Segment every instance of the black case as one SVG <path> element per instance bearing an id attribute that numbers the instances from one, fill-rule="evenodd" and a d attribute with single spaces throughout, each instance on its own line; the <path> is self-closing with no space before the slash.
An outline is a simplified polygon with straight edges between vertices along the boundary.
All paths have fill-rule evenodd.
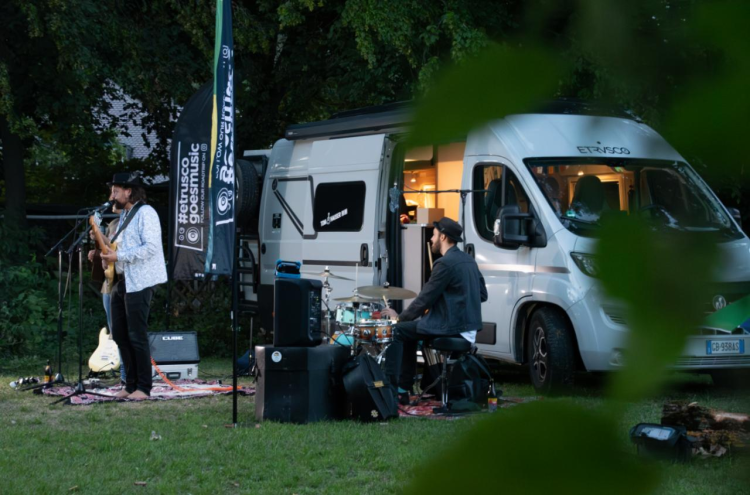
<path id="1" fill-rule="evenodd" d="M 341 377 L 343 368 L 350 356 L 350 348 L 338 345 L 323 345 L 316 347 L 281 347 L 259 346 L 255 348 L 257 373 L 255 403 L 255 415 L 257 420 L 268 419 L 282 422 L 305 423 L 331 419 L 344 419 L 346 411 L 346 398 Z"/>
<path id="2" fill-rule="evenodd" d="M 362 421 L 383 421 L 398 416 L 398 410 L 392 388 L 387 385 L 386 379 L 381 369 L 375 360 L 370 355 L 362 353 L 345 366 L 343 379 L 345 388 L 353 417 Z"/>

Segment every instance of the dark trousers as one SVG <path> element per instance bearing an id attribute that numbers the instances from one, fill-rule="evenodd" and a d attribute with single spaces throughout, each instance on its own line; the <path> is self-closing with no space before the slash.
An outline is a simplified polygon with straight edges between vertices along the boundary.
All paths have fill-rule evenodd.
<path id="1" fill-rule="evenodd" d="M 429 341 L 437 337 L 453 337 L 457 335 L 445 335 L 425 334 L 417 332 L 417 321 L 409 321 L 396 324 L 394 331 L 393 341 L 386 350 L 385 357 L 385 374 L 393 388 L 397 386 L 411 392 L 415 381 L 417 362 L 417 349 L 419 341 Z"/>
<path id="2" fill-rule="evenodd" d="M 126 285 L 124 275 L 113 288 L 111 295 L 110 309 L 112 320 L 112 330 L 113 338 L 118 346 L 122 360 L 125 366 L 126 380 L 125 390 L 131 393 L 136 390 L 140 390 L 149 396 L 152 386 L 151 354 L 147 334 L 150 305 L 153 294 L 153 288 L 147 288 L 137 292 L 126 292 Z"/>

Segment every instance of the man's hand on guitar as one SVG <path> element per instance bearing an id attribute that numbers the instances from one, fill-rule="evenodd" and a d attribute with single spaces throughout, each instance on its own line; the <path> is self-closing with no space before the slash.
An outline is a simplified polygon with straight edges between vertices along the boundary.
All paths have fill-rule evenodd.
<path id="1" fill-rule="evenodd" d="M 89 250 L 87 257 L 88 257 L 89 262 L 93 262 L 94 257 L 96 250 Z"/>
<path id="2" fill-rule="evenodd" d="M 103 251 L 100 256 L 102 260 L 108 263 L 112 262 L 116 262 L 118 260 L 117 253 L 116 251 L 109 251 L 111 252 L 105 254 Z"/>

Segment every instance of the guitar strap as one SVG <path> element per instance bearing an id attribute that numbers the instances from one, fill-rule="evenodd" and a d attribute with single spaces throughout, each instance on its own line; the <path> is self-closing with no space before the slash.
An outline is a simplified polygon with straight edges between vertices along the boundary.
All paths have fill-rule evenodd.
<path id="1" fill-rule="evenodd" d="M 124 221 L 114 236 L 111 240 L 112 243 L 117 239 L 121 232 L 123 232 L 128 225 L 135 216 L 136 213 L 139 208 L 145 204 L 143 203 L 139 202 L 132 207 L 130 211 L 126 216 Z"/>

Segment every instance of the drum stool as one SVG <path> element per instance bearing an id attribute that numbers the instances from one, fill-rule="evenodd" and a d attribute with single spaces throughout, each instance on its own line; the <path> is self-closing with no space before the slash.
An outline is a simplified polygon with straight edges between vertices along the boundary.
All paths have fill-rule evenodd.
<path id="1" fill-rule="evenodd" d="M 452 373 L 453 365 L 464 355 L 472 350 L 472 343 L 460 336 L 458 337 L 438 337 L 425 344 L 438 352 L 442 359 L 441 375 L 421 393 L 419 399 L 439 382 L 441 383 L 442 393 L 442 409 L 447 410 L 448 402 L 449 381 L 450 375 L 448 368 L 450 365 Z"/>

